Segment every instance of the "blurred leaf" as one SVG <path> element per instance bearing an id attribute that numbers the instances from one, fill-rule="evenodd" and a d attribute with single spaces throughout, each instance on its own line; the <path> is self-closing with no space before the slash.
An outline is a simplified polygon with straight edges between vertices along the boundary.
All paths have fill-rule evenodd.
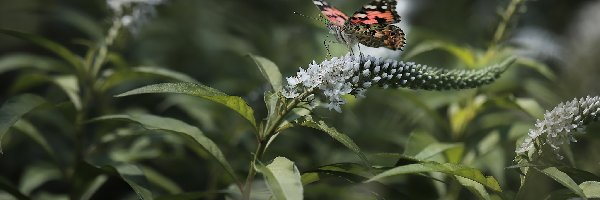
<path id="1" fill-rule="evenodd" d="M 322 174 L 335 175 L 354 182 L 361 182 L 373 176 L 370 171 L 371 169 L 367 166 L 362 165 L 355 163 L 339 163 L 335 164 L 321 166 L 316 169 L 307 171 L 302 174 L 301 180 L 303 185 L 307 185 L 320 180 L 320 175 Z M 378 171 L 383 171 L 380 169 L 374 169 Z"/>
<path id="2" fill-rule="evenodd" d="M 299 200 L 303 199 L 303 190 L 300 173 L 294 163 L 286 158 L 282 157 L 276 157 L 272 162 L 272 163 L 266 166 L 259 164 L 256 167 L 258 172 L 262 173 L 266 177 L 267 183 L 274 196 L 278 200 Z"/>
<path id="3" fill-rule="evenodd" d="M 57 43 L 42 37 L 33 34 L 25 33 L 13 30 L 4 29 L 0 29 L 0 33 L 8 35 L 22 39 L 31 42 L 44 48 L 56 54 L 68 62 L 73 66 L 75 70 L 81 72 L 83 68 L 81 58 L 69 50 L 65 47 Z"/>
<path id="4" fill-rule="evenodd" d="M 479 169 L 471 168 L 461 165 L 449 163 L 440 163 L 428 161 L 416 164 L 412 164 L 396 167 L 378 174 L 365 182 L 379 181 L 384 178 L 400 175 L 407 174 L 411 174 L 429 172 L 440 172 L 445 174 L 459 176 L 472 180 L 485 186 L 495 191 L 500 192 L 502 191 L 496 179 L 490 176 L 485 177 Z"/>
<path id="5" fill-rule="evenodd" d="M 0 153 L 2 153 L 1 142 L 3 137 L 12 126 L 20 119 L 26 114 L 45 103 L 44 99 L 36 95 L 28 94 L 23 94 L 21 95 L 15 96 L 7 100 L 0 108 Z"/>
<path id="6" fill-rule="evenodd" d="M 32 191 L 39 187 L 45 183 L 52 180 L 56 180 L 62 178 L 61 172 L 54 166 L 50 166 L 46 164 L 35 164 L 26 168 L 23 174 L 19 183 L 19 190 L 26 194 L 30 195 Z"/>
<path id="7" fill-rule="evenodd" d="M 476 63 L 476 57 L 472 50 L 468 48 L 462 47 L 451 43 L 439 41 L 427 41 L 419 44 L 414 47 L 409 53 L 404 56 L 404 59 L 409 59 L 413 57 L 429 51 L 438 50 L 442 50 L 447 52 L 454 56 L 460 60 L 469 67 L 471 68 L 475 67 Z"/>
<path id="8" fill-rule="evenodd" d="M 158 200 L 193 200 L 204 199 L 208 196 L 214 194 L 211 192 L 188 192 L 184 193 L 181 193 L 169 195 L 164 195 L 157 198 L 155 199 Z"/>
<path id="9" fill-rule="evenodd" d="M 415 159 L 424 160 L 452 148 L 460 147 L 461 145 L 457 143 L 453 144 L 445 143 L 434 143 L 432 144 L 431 144 L 426 147 L 416 155 L 414 157 Z"/>
<path id="10" fill-rule="evenodd" d="M 555 167 L 549 167 L 539 171 L 553 179 L 564 186 L 572 191 L 576 194 L 581 197 L 585 197 L 585 194 L 584 194 L 582 189 L 565 173 L 559 170 Z"/>
<path id="11" fill-rule="evenodd" d="M 59 8 L 55 14 L 49 16 L 55 17 L 71 25 L 84 33 L 89 36 L 94 40 L 97 41 L 104 38 L 102 34 L 104 31 L 94 20 L 84 13 L 79 12 L 72 9 L 61 9 Z"/>
<path id="12" fill-rule="evenodd" d="M 197 81 L 185 74 L 165 68 L 160 67 L 146 66 L 141 67 L 129 68 L 122 70 L 117 71 L 105 70 L 110 74 L 104 81 L 101 86 L 102 90 L 107 90 L 119 85 L 127 81 L 130 81 L 138 79 L 153 78 L 165 78 L 171 80 L 185 82 L 193 83 L 197 83 Z"/>
<path id="13" fill-rule="evenodd" d="M 54 71 L 63 72 L 65 71 L 64 67 L 64 63 L 61 62 L 53 58 L 41 56 L 26 54 L 11 54 L 9 55 L 5 55 L 0 58 L 0 74 L 13 70 L 25 68 L 33 68 L 44 71 Z"/>
<path id="14" fill-rule="evenodd" d="M 455 177 L 459 183 L 470 191 L 474 194 L 480 199 L 489 200 L 491 199 L 489 194 L 485 189 L 485 187 L 481 184 L 472 180 L 459 176 L 455 176 Z"/>
<path id="15" fill-rule="evenodd" d="M 231 166 L 230 166 L 222 152 L 214 142 L 208 138 L 196 127 L 175 119 L 145 114 L 139 115 L 108 115 L 93 119 L 93 121 L 104 120 L 122 120 L 129 121 L 140 124 L 146 129 L 164 131 L 168 133 L 174 133 L 185 138 L 190 139 L 195 142 L 195 146 L 198 146 L 210 153 L 210 154 L 224 169 L 228 173 L 237 181 L 238 180 Z"/>
<path id="16" fill-rule="evenodd" d="M 136 193 L 140 199 L 145 200 L 152 200 L 153 198 L 152 193 L 149 189 L 145 175 L 143 173 L 137 166 L 128 164 L 116 164 L 114 165 L 108 165 L 102 166 L 102 169 L 106 171 L 118 174 Z"/>
<path id="17" fill-rule="evenodd" d="M 556 76 L 552 70 L 545 64 L 536 60 L 524 57 L 519 57 L 516 62 L 518 64 L 522 66 L 531 68 L 535 70 L 539 73 L 541 74 L 548 79 L 553 81 L 556 80 Z"/>
<path id="18" fill-rule="evenodd" d="M 18 189 L 11 184 L 10 181 L 1 176 L 0 177 L 0 190 L 1 190 L 11 195 L 17 199 L 20 200 L 29 200 L 29 198 L 18 190 Z"/>
<path id="19" fill-rule="evenodd" d="M 254 111 L 241 97 L 233 96 L 229 96 L 222 92 L 204 85 L 193 83 L 163 83 L 161 84 L 150 85 L 139 88 L 118 95 L 115 97 L 121 97 L 140 94 L 155 93 L 169 93 L 184 94 L 203 98 L 224 105 L 240 114 L 244 118 L 252 124 L 256 130 L 256 121 L 254 118 Z"/>
<path id="20" fill-rule="evenodd" d="M 79 94 L 80 91 L 78 82 L 77 77 L 76 77 L 72 75 L 67 75 L 65 76 L 60 76 L 54 77 L 53 82 L 61 88 L 69 98 L 73 104 L 77 111 L 82 109 L 82 105 L 81 100 Z"/>
<path id="21" fill-rule="evenodd" d="M 29 122 L 23 119 L 21 119 L 14 124 L 13 128 L 17 129 L 19 131 L 28 136 L 35 142 L 42 147 L 45 152 L 58 163 L 58 158 L 56 155 L 55 151 L 53 150 L 48 142 L 44 136 Z"/>
<path id="22" fill-rule="evenodd" d="M 583 192 L 587 198 L 600 198 L 600 182 L 594 181 L 587 181 L 582 183 L 578 186 L 583 190 Z"/>
<path id="23" fill-rule="evenodd" d="M 408 156 L 416 156 L 419 152 L 423 151 L 426 147 L 432 144 L 437 143 L 437 141 L 432 135 L 425 132 L 419 131 L 413 131 L 410 135 L 406 143 L 403 155 Z"/>
<path id="24" fill-rule="evenodd" d="M 176 183 L 169 178 L 161 174 L 157 171 L 149 167 L 141 167 L 149 182 L 159 187 L 172 194 L 182 193 L 183 191 Z"/>
<path id="25" fill-rule="evenodd" d="M 282 76 L 277 65 L 270 60 L 266 58 L 259 56 L 250 54 L 249 56 L 250 56 L 259 68 L 260 71 L 264 77 L 268 80 L 272 87 L 275 93 L 280 93 L 283 89 L 283 81 Z"/>
<path id="26" fill-rule="evenodd" d="M 487 101 L 487 97 L 483 95 L 480 95 L 472 99 L 465 107 L 460 107 L 456 104 L 453 104 L 449 112 L 450 118 L 450 123 L 452 130 L 452 134 L 454 138 L 458 138 L 463 135 L 466 128 L 471 122 L 479 113 L 482 109 L 484 105 Z"/>
<path id="27" fill-rule="evenodd" d="M 525 111 L 531 116 L 538 119 L 543 117 L 545 111 L 544 110 L 539 104 L 536 100 L 529 98 L 517 98 L 516 97 L 515 102 L 521 109 Z"/>
<path id="28" fill-rule="evenodd" d="M 80 200 L 89 200 L 100 188 L 108 179 L 109 178 L 105 175 L 98 175 L 91 181 L 89 185 L 81 195 Z"/>
<path id="29" fill-rule="evenodd" d="M 361 151 L 359 147 L 353 141 L 353 140 L 346 135 L 337 131 L 335 128 L 329 126 L 322 121 L 316 122 L 311 118 L 307 117 L 304 121 L 301 122 L 301 125 L 307 127 L 315 129 L 320 130 L 328 134 L 333 138 L 344 145 L 345 146 L 359 156 L 359 158 L 366 164 L 364 165 L 370 166 L 369 162 L 367 158 Z"/>

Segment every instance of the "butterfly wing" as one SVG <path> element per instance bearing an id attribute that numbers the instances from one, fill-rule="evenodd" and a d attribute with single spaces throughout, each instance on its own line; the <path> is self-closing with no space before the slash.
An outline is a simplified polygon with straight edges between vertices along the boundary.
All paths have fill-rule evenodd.
<path id="1" fill-rule="evenodd" d="M 396 0 L 374 0 L 370 3 L 365 5 L 359 10 L 352 15 L 349 22 L 352 24 L 389 24 L 396 23 L 400 22 L 400 17 L 396 11 L 396 4 L 397 4 Z"/>
<path id="2" fill-rule="evenodd" d="M 322 0 L 313 0 L 313 3 L 320 9 L 322 13 L 329 21 L 332 24 L 340 27 L 344 26 L 345 22 L 347 21 L 349 17 L 345 14 L 339 10 L 333 7 L 332 7 L 326 2 Z"/>
<path id="3" fill-rule="evenodd" d="M 402 30 L 398 27 L 390 24 L 360 24 L 352 26 L 348 29 L 354 35 L 355 35 L 358 42 L 366 46 L 373 47 L 383 47 L 394 50 L 402 50 L 402 47 L 406 44 L 405 35 Z"/>

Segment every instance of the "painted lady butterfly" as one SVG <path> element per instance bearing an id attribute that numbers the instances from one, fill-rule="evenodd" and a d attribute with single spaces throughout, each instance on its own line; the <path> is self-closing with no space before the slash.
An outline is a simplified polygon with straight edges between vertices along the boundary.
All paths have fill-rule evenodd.
<path id="1" fill-rule="evenodd" d="M 395 12 L 396 0 L 374 0 L 357 11 L 350 18 L 339 10 L 333 7 L 323 0 L 313 0 L 313 3 L 320 9 L 322 13 L 329 21 L 328 26 L 329 30 L 333 33 L 338 41 L 349 45 L 357 42 L 370 47 L 383 47 L 395 50 L 401 49 L 405 44 L 405 35 L 400 28 L 391 24 L 400 22 L 400 16 Z"/>

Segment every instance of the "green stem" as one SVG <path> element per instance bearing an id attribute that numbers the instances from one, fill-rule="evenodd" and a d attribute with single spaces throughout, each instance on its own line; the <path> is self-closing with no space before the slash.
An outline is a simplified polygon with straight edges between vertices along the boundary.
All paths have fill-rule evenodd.
<path id="1" fill-rule="evenodd" d="M 501 15 L 502 19 L 500 23 L 498 25 L 495 32 L 491 42 L 486 53 L 489 56 L 495 53 L 495 49 L 498 44 L 504 37 L 506 33 L 509 24 L 515 16 L 515 14 L 520 7 L 525 1 L 526 0 L 512 0 L 504 11 Z"/>
<path id="2" fill-rule="evenodd" d="M 259 141 L 258 146 L 250 165 L 249 170 L 244 187 L 243 191 L 242 192 L 242 199 L 245 200 L 249 200 L 250 198 L 251 188 L 253 180 L 256 174 L 255 166 L 256 162 L 256 161 L 261 159 L 266 149 L 266 142 L 268 142 L 268 140 L 261 140 L 263 141 Z"/>
<path id="3" fill-rule="evenodd" d="M 249 171 L 242 192 L 242 200 L 249 200 L 250 198 L 251 188 L 253 180 L 256 174 L 255 166 L 256 162 L 260 160 L 265 152 L 267 147 L 267 143 L 269 142 L 270 138 L 276 134 L 276 129 L 283 120 L 286 115 L 301 102 L 305 98 L 311 94 L 312 94 L 312 90 L 307 90 L 300 95 L 285 106 L 282 113 L 276 117 L 273 122 L 268 121 L 266 122 L 267 126 L 263 131 L 266 133 L 264 138 L 257 135 L 258 141 L 257 148 L 249 167 Z"/>

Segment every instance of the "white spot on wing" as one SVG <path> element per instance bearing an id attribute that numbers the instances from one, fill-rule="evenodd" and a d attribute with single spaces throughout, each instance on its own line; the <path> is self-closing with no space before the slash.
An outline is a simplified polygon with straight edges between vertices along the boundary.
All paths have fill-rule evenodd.
<path id="1" fill-rule="evenodd" d="M 323 3 L 319 1 L 313 1 L 315 5 L 322 6 L 323 6 Z"/>
<path id="2" fill-rule="evenodd" d="M 376 9 L 377 7 L 378 6 L 370 5 L 365 5 L 364 8 L 369 9 Z"/>

